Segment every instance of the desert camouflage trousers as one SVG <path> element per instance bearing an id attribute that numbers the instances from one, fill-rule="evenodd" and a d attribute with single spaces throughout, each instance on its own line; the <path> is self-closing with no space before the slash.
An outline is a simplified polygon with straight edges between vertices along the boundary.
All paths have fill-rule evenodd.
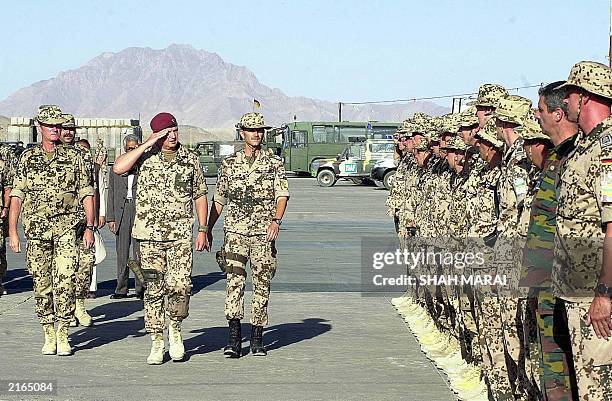
<path id="1" fill-rule="evenodd" d="M 78 265 L 75 277 L 75 295 L 77 299 L 85 299 L 88 295 L 91 284 L 95 258 L 95 252 L 94 247 L 88 248 L 90 249 L 85 248 L 82 238 L 78 240 Z"/>
<path id="2" fill-rule="evenodd" d="M 8 265 L 6 255 L 7 251 L 6 244 L 6 239 L 8 236 L 8 218 L 0 220 L 1 229 L 0 230 L 0 286 L 1 286 L 3 279 L 6 274 Z"/>
<path id="3" fill-rule="evenodd" d="M 185 239 L 169 241 L 140 241 L 141 259 L 142 269 L 149 269 L 157 272 L 156 278 L 147 283 L 144 300 L 145 328 L 149 333 L 162 333 L 165 328 L 165 315 L 167 314 L 170 319 L 179 322 L 188 317 L 189 303 L 192 287 L 191 275 L 193 258 L 192 239 Z"/>
<path id="4" fill-rule="evenodd" d="M 250 260 L 253 288 L 253 296 L 251 308 L 251 325 L 266 326 L 268 322 L 268 314 L 267 310 L 270 292 L 270 283 L 275 273 L 277 265 L 275 243 L 266 241 L 266 235 L 247 236 L 229 232 L 225 233 L 224 249 L 226 253 L 227 269 L 227 282 L 225 306 L 225 317 L 229 319 L 244 319 L 244 293 L 246 281 L 246 263 Z"/>
<path id="5" fill-rule="evenodd" d="M 52 324 L 56 318 L 59 321 L 70 322 L 74 316 L 75 303 L 74 280 L 78 254 L 75 231 L 69 230 L 57 238 L 50 241 L 31 239 L 27 242 L 26 257 L 27 268 L 33 279 L 33 286 L 37 315 L 41 324 Z"/>
<path id="6" fill-rule="evenodd" d="M 592 299 L 586 299 L 580 302 L 564 301 L 571 343 L 572 353 L 578 389 L 579 400 L 584 401 L 599 400 L 612 401 L 612 341 L 597 338 L 592 326 L 587 326 L 583 318 L 588 312 Z"/>
<path id="7" fill-rule="evenodd" d="M 504 338 L 501 316 L 501 299 L 487 291 L 483 292 L 476 290 L 479 330 L 479 337 L 481 353 L 483 360 L 483 369 L 492 394 L 495 401 L 501 401 L 514 400 L 513 394 L 506 362 L 506 358 Z"/>

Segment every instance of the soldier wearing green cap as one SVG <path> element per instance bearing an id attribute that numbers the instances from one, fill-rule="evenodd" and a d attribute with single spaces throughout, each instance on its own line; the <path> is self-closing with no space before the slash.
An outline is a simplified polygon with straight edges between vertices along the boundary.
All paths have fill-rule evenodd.
<path id="1" fill-rule="evenodd" d="M 225 357 L 239 358 L 242 353 L 241 320 L 244 316 L 244 291 L 247 273 L 246 269 L 249 259 L 252 274 L 253 290 L 250 345 L 252 354 L 258 356 L 266 356 L 266 349 L 263 342 L 263 329 L 268 323 L 267 307 L 270 294 L 270 284 L 277 267 L 275 242 L 278 236 L 289 197 L 288 183 L 282 160 L 261 150 L 261 145 L 264 133 L 269 127 L 260 113 L 246 113 L 237 125 L 246 147 L 223 160 L 219 174 L 208 223 L 209 241 L 212 245 L 212 229 L 223 209 L 228 207 L 224 223 L 225 237 L 223 247 L 226 262 L 227 286 L 225 305 L 225 316 L 229 323 L 229 341 L 224 350 Z"/>
<path id="2" fill-rule="evenodd" d="M 78 254 L 76 243 L 76 227 L 80 219 L 79 209 L 81 203 L 87 217 L 83 242 L 87 249 L 93 245 L 94 216 L 93 187 L 87 173 L 85 163 L 79 152 L 72 148 L 57 144 L 65 117 L 57 106 L 46 105 L 40 107 L 35 120 L 38 132 L 42 137 L 42 143 L 24 151 L 21 156 L 11 195 L 12 199 L 9 218 L 10 246 L 14 252 L 21 252 L 20 240 L 17 230 L 18 219 L 21 214 L 26 237 L 28 241 L 26 257 L 27 267 L 33 278 L 37 314 L 44 331 L 45 341 L 42 354 L 70 355 L 72 350 L 68 341 L 68 327 L 74 315 L 75 305 L 74 280 Z M 58 323 L 57 335 L 54 330 L 55 319 Z"/>
<path id="3" fill-rule="evenodd" d="M 609 113 L 612 102 L 612 70 L 606 65 L 589 61 L 582 61 L 573 66 L 567 80 L 561 87 L 568 87 L 566 100 L 569 120 L 577 123 L 583 133 L 578 139 L 575 150 L 561 164 L 556 189 L 558 196 L 554 261 L 552 275 L 552 286 L 554 295 L 563 300 L 570 334 L 573 358 L 580 399 L 604 399 L 612 393 L 612 342 L 609 337 L 612 330 L 611 308 L 612 280 L 612 253 L 603 247 L 604 238 L 612 236 L 612 118 Z"/>

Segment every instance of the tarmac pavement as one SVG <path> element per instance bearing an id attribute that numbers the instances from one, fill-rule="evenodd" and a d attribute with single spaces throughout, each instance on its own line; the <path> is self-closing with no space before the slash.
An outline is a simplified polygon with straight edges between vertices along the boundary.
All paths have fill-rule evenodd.
<path id="1" fill-rule="evenodd" d="M 196 253 L 193 272 L 194 293 L 190 303 L 190 315 L 182 325 L 187 354 L 185 362 L 176 363 L 168 360 L 161 366 L 147 366 L 146 361 L 151 342 L 144 330 L 142 302 L 135 299 L 110 301 L 115 285 L 114 238 L 107 228 L 102 229 L 109 257 L 98 268 L 98 298 L 86 302 L 94 320 L 93 327 L 71 329 L 70 339 L 75 351 L 73 357 L 41 356 L 42 331 L 35 315 L 30 279 L 24 267 L 23 254 L 15 255 L 9 249 L 8 296 L 0 297 L 0 380 L 35 381 L 55 380 L 57 396 L 0 393 L 0 400 L 32 399 L 73 400 L 419 400 L 444 401 L 456 399 L 437 370 L 422 354 L 416 341 L 386 297 L 362 296 L 361 291 L 361 241 L 364 236 L 394 236 L 393 226 L 384 206 L 388 191 L 372 186 L 360 186 L 341 181 L 333 188 L 320 188 L 313 178 L 291 178 L 290 183 L 291 198 L 277 245 L 279 261 L 269 306 L 270 322 L 263 335 L 269 352 L 266 358 L 246 355 L 239 359 L 224 359 L 221 351 L 227 340 L 227 323 L 223 315 L 225 281 L 214 260 L 214 253 Z M 247 290 L 243 326 L 244 348 L 248 352 L 249 322 L 251 293 Z M 221 220 L 215 230 L 214 248 L 219 249 L 223 236 Z M 209 195 L 214 191 L 214 185 L 209 185 Z"/>

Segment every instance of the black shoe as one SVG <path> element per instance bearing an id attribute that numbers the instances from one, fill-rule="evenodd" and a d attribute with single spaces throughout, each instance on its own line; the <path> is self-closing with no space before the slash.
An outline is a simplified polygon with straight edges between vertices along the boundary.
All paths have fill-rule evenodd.
<path id="1" fill-rule="evenodd" d="M 117 293 L 110 295 L 110 299 L 124 299 L 128 298 L 128 295 L 126 294 L 115 294 Z"/>
<path id="2" fill-rule="evenodd" d="M 228 345 L 224 349 L 224 356 L 227 358 L 240 358 L 242 350 L 241 347 L 242 342 L 241 329 L 241 324 L 239 319 L 230 319 L 229 322 L 229 338 Z"/>
<path id="3" fill-rule="evenodd" d="M 255 356 L 266 356 L 267 352 L 263 344 L 263 326 L 258 326 L 252 325 L 250 344 L 251 353 Z"/>

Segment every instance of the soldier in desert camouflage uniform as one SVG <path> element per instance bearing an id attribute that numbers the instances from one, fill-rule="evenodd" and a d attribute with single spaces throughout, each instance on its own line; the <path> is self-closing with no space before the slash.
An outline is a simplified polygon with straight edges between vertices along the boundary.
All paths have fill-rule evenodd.
<path id="1" fill-rule="evenodd" d="M 409 121 L 405 120 L 394 135 L 394 140 L 396 148 L 397 160 L 397 168 L 394 177 L 394 183 L 390 190 L 386 203 L 388 210 L 388 215 L 393 217 L 396 231 L 399 236 L 399 213 L 400 211 L 399 206 L 402 201 L 401 196 L 402 196 L 401 191 L 404 182 L 406 170 L 408 165 L 407 160 L 409 152 L 406 146 L 407 134 L 406 128 L 409 126 Z"/>
<path id="2" fill-rule="evenodd" d="M 266 351 L 263 341 L 263 327 L 269 323 L 267 309 L 270 292 L 270 284 L 277 267 L 275 242 L 277 238 L 289 196 L 288 185 L 282 160 L 261 150 L 261 143 L 265 130 L 269 128 L 260 113 L 246 113 L 237 125 L 246 147 L 223 160 L 219 174 L 209 220 L 209 240 L 212 244 L 212 230 L 225 205 L 227 209 L 224 225 L 225 236 L 223 248 L 227 277 L 227 291 L 225 303 L 225 315 L 229 323 L 229 341 L 223 352 L 226 357 L 241 357 L 241 320 L 244 316 L 244 293 L 246 278 L 246 266 L 249 259 L 252 273 L 253 291 L 251 322 L 251 351 L 253 355 L 266 356 Z"/>
<path id="3" fill-rule="evenodd" d="M 7 294 L 2 282 L 7 270 L 6 249 L 6 237 L 8 237 L 8 212 L 10 205 L 10 194 L 18 161 L 11 146 L 4 144 L 0 144 L 0 161 L 2 161 L 4 166 L 2 170 L 2 187 L 3 189 L 2 200 L 3 205 L 0 214 L 0 228 L 1 232 L 0 245 L 0 297 Z"/>
<path id="4" fill-rule="evenodd" d="M 564 86 L 568 88 L 567 102 L 568 108 L 568 121 L 577 122 L 583 133 L 577 140 L 576 147 L 561 163 L 557 185 L 558 199 L 555 242 L 555 254 L 552 274 L 553 294 L 562 299 L 566 312 L 579 396 L 580 400 L 612 399 L 612 343 L 609 339 L 612 328 L 610 290 L 612 286 L 612 255 L 608 249 L 603 249 L 604 238 L 612 234 L 612 118 L 609 113 L 612 102 L 612 69 L 600 63 L 584 61 L 574 65 Z"/>
<path id="5" fill-rule="evenodd" d="M 84 161 L 79 152 L 73 148 L 55 144 L 59 139 L 61 125 L 67 121 L 57 106 L 40 106 L 36 121 L 37 129 L 42 136 L 42 143 L 25 151 L 21 155 L 11 195 L 12 199 L 9 224 L 10 232 L 10 247 L 15 252 L 21 252 L 20 241 L 17 231 L 17 221 L 21 213 L 26 237 L 28 241 L 26 255 L 27 267 L 33 278 L 37 314 L 45 334 L 45 343 L 42 350 L 43 354 L 71 355 L 72 350 L 68 341 L 68 328 L 75 310 L 74 279 L 78 254 L 75 228 L 81 218 L 79 211 L 82 203 L 86 217 L 86 226 L 83 240 L 86 248 L 93 246 L 94 213 L 93 190 Z M 59 320 L 57 334 L 53 331 L 55 319 Z"/>
<path id="6" fill-rule="evenodd" d="M 479 267 L 473 266 L 475 275 L 495 274 L 494 257 L 493 247 L 497 238 L 497 229 L 499 210 L 499 201 L 497 195 L 497 190 L 501 171 L 500 167 L 504 143 L 497 137 L 494 120 L 490 119 L 476 134 L 477 146 L 480 156 L 486 163 L 480 174 L 479 185 L 476 190 L 476 196 L 468 199 L 468 216 L 471 224 L 467 235 L 473 245 L 478 245 L 477 249 L 485 255 L 485 264 Z M 477 324 L 484 371 L 489 386 L 495 400 L 502 399 L 510 388 L 505 362 L 503 339 L 500 335 L 501 331 L 500 307 L 492 288 L 480 286 L 474 288 L 474 314 Z"/>
<path id="7" fill-rule="evenodd" d="M 92 319 L 85 309 L 85 298 L 87 297 L 91 283 L 93 269 L 95 260 L 93 248 L 85 248 L 83 239 L 84 228 L 86 224 L 86 218 L 84 210 L 80 208 L 81 221 L 77 229 L 77 237 L 79 253 L 78 258 L 78 267 L 75 276 L 75 294 L 76 298 L 75 309 L 75 319 L 71 322 L 71 326 L 77 326 L 77 321 L 83 326 L 91 326 Z M 62 124 L 62 128 L 58 142 L 68 147 L 73 147 L 78 150 L 85 163 L 88 178 L 94 188 L 94 206 L 97 205 L 97 189 L 96 180 L 93 162 L 91 154 L 88 149 L 75 145 L 76 123 L 73 114 L 63 113 L 66 122 Z M 95 220 L 94 225 L 98 226 Z"/>
<path id="8" fill-rule="evenodd" d="M 507 277 L 507 285 L 498 289 L 498 300 L 501 311 L 500 319 L 503 331 L 499 334 L 504 338 L 507 372 L 511 387 L 507 390 L 509 398 L 523 399 L 527 389 L 524 365 L 524 350 L 520 347 L 523 342 L 522 321 L 519 314 L 518 301 L 525 298 L 527 294 L 519 294 L 518 283 L 520 276 L 520 266 L 518 234 L 518 224 L 528 187 L 530 164 L 526 156 L 522 140 L 516 129 L 525 125 L 530 113 L 531 100 L 515 95 L 510 95 L 500 100 L 495 112 L 497 134 L 506 144 L 501 166 L 501 174 L 497 191 L 499 200 L 498 238 L 495 244 L 495 263 L 498 275 Z"/>
<path id="9" fill-rule="evenodd" d="M 194 206 L 200 224 L 195 242 L 196 251 L 208 249 L 206 220 L 207 216 L 207 189 L 198 156 L 179 142 L 178 123 L 170 113 L 159 113 L 151 121 L 152 135 L 142 144 L 132 151 L 124 154 L 115 161 L 113 172 L 122 175 L 134 167 L 138 168 L 138 190 L 136 200 L 136 213 L 132 235 L 140 241 L 142 269 L 150 275 L 144 299 L 145 311 L 145 329 L 151 334 L 152 348 L 146 363 L 155 365 L 163 363 L 164 349 L 163 333 L 166 327 L 165 316 L 169 317 L 168 333 L 170 358 L 175 361 L 183 360 L 185 352 L 181 332 L 181 323 L 188 315 L 192 285 L 191 276 L 193 260 L 193 244 Z"/>

